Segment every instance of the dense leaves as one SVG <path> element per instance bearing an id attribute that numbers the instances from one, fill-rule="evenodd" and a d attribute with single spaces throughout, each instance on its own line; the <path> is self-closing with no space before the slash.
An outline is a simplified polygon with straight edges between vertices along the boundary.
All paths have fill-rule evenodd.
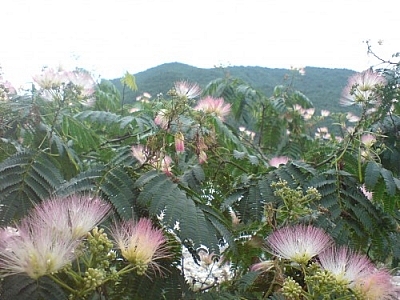
<path id="1" fill-rule="evenodd" d="M 218 79 L 211 78 L 203 84 L 202 97 L 206 106 L 197 107 L 197 95 L 192 97 L 190 90 L 198 87 L 180 83 L 180 88 L 170 86 L 157 97 L 146 94 L 137 79 L 128 73 L 118 82 L 103 81 L 97 84 L 92 98 L 73 85 L 46 88 L 36 87 L 31 93 L 0 102 L 0 222 L 3 227 L 11 225 L 29 212 L 34 205 L 50 198 L 79 194 L 96 195 L 112 205 L 115 220 L 148 217 L 165 233 L 174 245 L 172 259 L 163 261 L 162 268 L 165 278 L 128 275 L 117 282 L 116 289 L 106 282 L 92 293 L 94 298 L 106 295 L 113 299 L 238 299 L 243 296 L 247 299 L 284 299 L 275 282 L 281 274 L 261 274 L 249 271 L 253 263 L 272 258 L 263 247 L 263 241 L 273 231 L 289 224 L 312 224 L 326 230 L 337 243 L 365 253 L 375 262 L 396 268 L 400 260 L 399 212 L 400 196 L 399 103 L 392 100 L 399 95 L 397 69 L 385 73 L 391 85 L 378 87 L 371 96 L 379 99 L 380 107 L 373 107 L 377 101 L 368 98 L 350 113 L 335 113 L 313 107 L 320 100 L 308 95 L 306 86 L 300 91 L 296 89 L 296 82 L 302 83 L 309 74 L 319 85 L 322 76 L 315 77 L 316 70 L 307 68 L 305 78 L 296 70 L 291 70 L 283 83 L 265 78 L 269 88 L 268 93 L 257 84 L 252 85 L 244 80 L 265 74 L 256 68 L 246 79 L 227 76 Z M 36 282 L 19 276 L 3 278 L 1 295 L 5 299 L 65 299 L 67 292 L 45 276 Z M 190 252 L 198 270 L 217 263 L 229 263 L 231 272 L 212 279 L 213 270 L 203 279 L 185 277 L 188 271 L 180 258 L 184 249 Z M 135 102 L 125 88 L 135 91 L 138 84 L 141 95 Z M 205 248 L 208 256 L 200 255 Z M 171 72 L 181 72 L 172 66 Z"/>

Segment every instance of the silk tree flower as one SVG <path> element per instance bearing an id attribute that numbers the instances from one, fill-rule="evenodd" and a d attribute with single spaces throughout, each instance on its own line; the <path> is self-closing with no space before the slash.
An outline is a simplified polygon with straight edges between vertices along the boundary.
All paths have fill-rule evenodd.
<path id="1" fill-rule="evenodd" d="M 306 120 L 310 120 L 314 114 L 315 112 L 315 108 L 308 108 L 310 109 L 305 109 L 303 114 L 302 115 L 305 121 Z"/>
<path id="2" fill-rule="evenodd" d="M 7 240 L 5 246 L 0 249 L 0 275 L 6 276 L 25 273 L 30 277 L 35 280 L 45 275 L 52 274 L 59 271 L 72 261 L 75 257 L 74 252 L 80 241 L 74 240 L 59 234 L 55 236 L 53 228 L 44 226 L 40 219 L 24 218 L 16 228 L 19 235 Z"/>
<path id="3" fill-rule="evenodd" d="M 38 84 L 40 88 L 45 89 L 45 90 L 58 88 L 63 84 L 69 81 L 67 73 L 61 70 L 55 70 L 52 68 L 47 68 L 42 71 L 42 73 L 32 76 L 33 80 Z"/>
<path id="4" fill-rule="evenodd" d="M 157 114 L 154 120 L 154 123 L 160 127 L 160 128 L 164 129 L 168 129 L 169 123 L 170 122 L 168 116 L 167 117 L 167 112 L 165 109 L 161 109 Z"/>
<path id="5" fill-rule="evenodd" d="M 284 165 L 288 163 L 289 159 L 287 156 L 278 156 L 271 158 L 268 162 L 268 164 L 272 167 L 278 168 L 280 165 Z"/>
<path id="6" fill-rule="evenodd" d="M 385 78 L 376 72 L 369 70 L 359 73 L 358 73 L 349 78 L 347 86 L 344 89 L 339 103 L 343 106 L 350 106 L 356 104 L 369 103 L 373 104 L 379 102 L 379 98 L 376 93 L 376 89 L 381 86 L 385 85 L 387 82 Z"/>
<path id="7" fill-rule="evenodd" d="M 370 148 L 371 148 L 376 141 L 376 136 L 372 134 L 363 134 L 361 137 L 361 142 L 365 147 Z"/>
<path id="8" fill-rule="evenodd" d="M 126 221 L 120 224 L 115 224 L 111 230 L 111 234 L 115 241 L 117 246 L 121 251 L 122 256 L 131 264 L 136 267 L 136 271 L 139 275 L 143 275 L 149 267 L 160 272 L 162 271 L 157 261 L 163 258 L 169 257 L 167 243 L 166 245 L 166 240 L 161 229 L 155 228 L 150 220 L 142 217 L 137 223 L 135 220 Z"/>
<path id="9" fill-rule="evenodd" d="M 3 79 L 3 78 L 0 74 L 0 101 L 7 101 L 10 99 L 10 95 L 16 94 L 16 90 L 15 89 L 10 82 L 7 81 Z"/>
<path id="10" fill-rule="evenodd" d="M 360 119 L 361 118 L 349 112 L 348 114 L 347 112 L 346 118 L 349 122 L 354 123 L 358 122 Z"/>
<path id="11" fill-rule="evenodd" d="M 181 132 L 179 132 L 175 134 L 175 149 L 177 153 L 181 153 L 185 151 L 184 136 Z"/>
<path id="12" fill-rule="evenodd" d="M 364 195 L 367 199 L 371 201 L 373 198 L 373 192 L 368 191 L 364 183 L 360 188 L 360 190 Z"/>
<path id="13" fill-rule="evenodd" d="M 68 78 L 69 82 L 78 87 L 81 96 L 87 98 L 91 97 L 94 93 L 95 91 L 94 86 L 95 88 L 95 83 L 92 77 L 88 72 L 84 71 L 73 71 L 71 72 L 66 72 L 65 75 Z"/>
<path id="14" fill-rule="evenodd" d="M 364 255 L 355 252 L 347 247 L 344 246 L 340 247 L 332 247 L 326 250 L 319 254 L 319 262 L 322 268 L 327 271 L 331 272 L 336 279 L 338 283 L 346 284 L 350 287 L 352 287 L 357 279 L 370 274 L 375 267 L 368 257 Z"/>
<path id="15" fill-rule="evenodd" d="M 145 146 L 138 144 L 140 145 L 133 145 L 131 148 L 131 152 L 133 157 L 142 165 L 147 162 L 151 166 L 156 169 L 161 170 L 167 175 L 171 175 L 171 169 L 172 161 L 171 157 L 160 152 L 155 155 L 151 157 L 149 157 L 148 153 Z"/>
<path id="16" fill-rule="evenodd" d="M 132 155 L 141 165 L 145 163 L 147 161 L 147 157 L 144 146 L 139 144 L 138 145 L 134 145 L 131 147 L 131 151 Z"/>
<path id="17" fill-rule="evenodd" d="M 254 264 L 250 267 L 250 271 L 255 272 L 266 272 L 272 269 L 274 266 L 275 265 L 273 260 L 265 260 L 267 261 L 262 261 Z"/>
<path id="18" fill-rule="evenodd" d="M 194 108 L 196 110 L 211 114 L 215 114 L 219 119 L 224 120 L 226 116 L 228 116 L 231 110 L 231 104 L 227 103 L 225 103 L 223 98 L 214 98 L 210 96 L 207 96 L 207 97 L 200 100 Z"/>
<path id="19" fill-rule="evenodd" d="M 330 111 L 326 110 L 321 110 L 321 116 L 324 117 L 328 117 L 330 115 Z"/>
<path id="20" fill-rule="evenodd" d="M 275 231 L 267 238 L 266 242 L 267 250 L 276 256 L 290 260 L 299 264 L 306 264 L 312 258 L 331 246 L 333 242 L 332 238 L 324 231 L 311 225 L 296 225 L 294 226 L 289 226 L 281 228 Z"/>
<path id="21" fill-rule="evenodd" d="M 54 235 L 59 235 L 73 240 L 82 238 L 91 230 L 105 219 L 111 209 L 111 205 L 98 198 L 93 198 L 86 196 L 81 196 L 75 195 L 64 198 L 57 198 L 42 202 L 34 207 L 34 209 L 28 217 L 33 224 L 38 224 L 42 227 L 47 227 L 53 230 Z"/>
<path id="22" fill-rule="evenodd" d="M 186 81 L 178 81 L 180 82 L 175 82 L 174 87 L 177 95 L 181 97 L 184 97 L 189 99 L 193 99 L 197 97 L 201 94 L 201 89 L 199 85 L 195 83 L 190 83 Z"/>
<path id="23" fill-rule="evenodd" d="M 400 293 L 400 288 L 393 283 L 393 278 L 387 270 L 380 269 L 382 270 L 375 270 L 371 273 L 361 277 L 356 278 L 355 282 L 352 289 L 362 295 L 365 299 L 384 300 L 395 299 L 399 299 Z"/>
<path id="24" fill-rule="evenodd" d="M 153 167 L 162 171 L 167 175 L 169 176 L 172 175 L 172 159 L 171 157 L 167 155 L 163 155 L 163 156 L 158 158 L 158 159 L 151 161 L 151 164 Z"/>
<path id="25" fill-rule="evenodd" d="M 17 237 L 20 235 L 17 229 L 13 227 L 7 226 L 9 227 L 0 228 L 0 242 L 1 240 L 0 247 L 0 252 L 2 248 L 6 248 L 7 242 L 12 239 Z"/>

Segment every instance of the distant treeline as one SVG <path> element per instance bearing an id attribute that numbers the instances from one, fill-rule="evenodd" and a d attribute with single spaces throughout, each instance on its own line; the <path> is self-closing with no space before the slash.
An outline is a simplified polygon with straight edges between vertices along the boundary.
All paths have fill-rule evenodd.
<path id="1" fill-rule="evenodd" d="M 139 73 L 135 74 L 138 91 L 134 92 L 125 90 L 125 102 L 131 102 L 135 101 L 136 97 L 146 92 L 150 94 L 154 97 L 160 93 L 164 94 L 168 92 L 176 81 L 185 80 L 198 83 L 202 87 L 204 87 L 213 80 L 227 76 L 243 80 L 254 88 L 259 90 L 268 96 L 272 95 L 274 87 L 278 85 L 293 85 L 293 88 L 300 91 L 308 97 L 313 103 L 317 110 L 324 109 L 333 112 L 343 112 L 349 109 L 338 106 L 342 89 L 346 86 L 348 78 L 356 71 L 345 69 L 336 69 L 309 67 L 305 67 L 305 75 L 296 74 L 293 70 L 283 69 L 276 69 L 260 67 L 242 66 L 236 66 L 221 68 L 203 69 L 180 63 L 166 63 Z M 112 82 L 122 93 L 123 88 L 120 79 L 113 79 Z"/>

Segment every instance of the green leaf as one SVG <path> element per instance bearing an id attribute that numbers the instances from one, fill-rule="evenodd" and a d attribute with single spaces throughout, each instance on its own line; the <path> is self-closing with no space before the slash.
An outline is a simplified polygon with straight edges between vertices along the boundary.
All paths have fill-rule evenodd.
<path id="1" fill-rule="evenodd" d="M 0 296 L 0 299 L 5 300 L 66 300 L 67 298 L 60 286 L 53 281 L 47 277 L 42 277 L 37 280 L 35 280 L 25 275 L 14 275 L 4 278 L 2 284 L 2 288 Z"/>
<path id="2" fill-rule="evenodd" d="M 134 76 L 128 72 L 126 72 L 124 76 L 124 77 L 121 78 L 121 83 L 127 86 L 133 91 L 137 91 L 138 89 L 138 88 L 136 84 L 136 80 Z"/>
<path id="3" fill-rule="evenodd" d="M 381 166 L 377 163 L 373 161 L 369 161 L 366 167 L 365 172 L 365 184 L 368 189 L 372 190 L 375 186 L 377 183 L 380 176 Z"/>
<path id="4" fill-rule="evenodd" d="M 0 203 L 3 207 L 0 211 L 0 223 L 7 223 L 14 219 L 23 216 L 32 206 L 32 205 L 50 197 L 56 188 L 62 183 L 63 179 L 58 169 L 54 163 L 54 158 L 42 152 L 28 151 L 17 153 L 0 163 Z"/>
<path id="5" fill-rule="evenodd" d="M 381 168 L 380 172 L 383 178 L 386 185 L 386 190 L 389 195 L 393 196 L 396 192 L 396 185 L 392 172 L 384 168 Z"/>
<path id="6" fill-rule="evenodd" d="M 192 240 L 196 246 L 204 245 L 216 252 L 219 252 L 217 236 L 218 231 L 211 227 L 202 209 L 199 208 L 193 198 L 190 197 L 182 190 L 167 176 L 163 173 L 159 173 L 151 171 L 138 178 L 134 186 L 139 189 L 139 194 L 137 201 L 139 205 L 147 207 L 150 215 L 153 217 L 163 215 L 161 222 L 168 228 L 175 231 L 181 240 Z"/>

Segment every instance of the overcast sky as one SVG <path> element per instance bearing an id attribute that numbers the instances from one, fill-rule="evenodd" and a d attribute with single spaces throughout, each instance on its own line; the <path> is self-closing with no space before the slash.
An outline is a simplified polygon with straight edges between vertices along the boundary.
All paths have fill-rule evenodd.
<path id="1" fill-rule="evenodd" d="M 360 72 L 377 62 L 367 55 L 365 40 L 370 40 L 376 51 L 388 60 L 393 53 L 400 51 L 399 17 L 397 0 L 240 0 L 45 0 L 8 0 L 2 2 L 0 22 L 1 30 L 0 61 L 5 77 L 11 81 L 31 81 L 30 76 L 39 72 L 43 66 L 53 67 L 61 64 L 67 68 L 82 67 L 104 78 L 120 78 L 126 71 L 136 73 L 166 62 L 180 62 L 203 68 L 211 68 L 217 65 L 235 65 L 283 68 L 310 66 L 353 69 Z M 382 46 L 377 45 L 379 40 L 383 41 Z"/>

